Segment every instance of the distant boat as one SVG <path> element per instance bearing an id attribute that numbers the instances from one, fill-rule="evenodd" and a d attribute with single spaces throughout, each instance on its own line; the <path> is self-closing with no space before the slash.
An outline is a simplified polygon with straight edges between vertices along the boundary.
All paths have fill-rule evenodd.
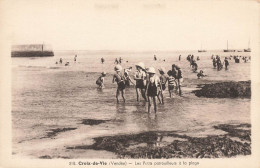
<path id="1" fill-rule="evenodd" d="M 50 46 L 48 46 L 44 44 L 30 44 L 26 45 L 14 45 L 12 46 L 11 57 L 45 57 L 54 56 L 54 54 Z"/>
<path id="2" fill-rule="evenodd" d="M 198 52 L 207 52 L 207 50 L 198 50 Z"/>
<path id="3" fill-rule="evenodd" d="M 248 49 L 244 49 L 244 52 L 251 52 L 251 49 L 249 47 Z"/>
<path id="4" fill-rule="evenodd" d="M 248 49 L 244 49 L 244 52 L 251 52 L 251 50 L 249 46 L 250 46 L 250 40 L 248 43 Z"/>
<path id="5" fill-rule="evenodd" d="M 201 49 L 197 51 L 200 52 L 207 52 L 207 50 L 203 50 L 202 47 L 202 43 L 201 45 Z"/>
<path id="6" fill-rule="evenodd" d="M 227 49 L 224 49 L 224 52 L 235 52 L 235 50 L 228 49 L 228 40 L 227 42 Z"/>

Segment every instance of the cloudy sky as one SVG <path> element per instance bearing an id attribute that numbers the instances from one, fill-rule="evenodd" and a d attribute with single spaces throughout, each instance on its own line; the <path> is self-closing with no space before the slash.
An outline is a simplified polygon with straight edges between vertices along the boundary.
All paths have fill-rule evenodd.
<path id="1" fill-rule="evenodd" d="M 131 1 L 125 0 L 108 2 L 99 0 L 95 1 L 71 0 L 11 0 L 4 3 L 5 24 L 8 28 L 13 44 L 34 43 L 48 43 L 52 45 L 55 50 L 71 49 L 80 50 L 189 50 L 196 50 L 201 48 L 201 43 L 204 49 L 221 49 L 226 48 L 226 43 L 228 39 L 230 48 L 247 48 L 249 39 L 253 42 L 259 27 L 259 4 L 255 1 L 238 0 L 234 1 L 210 1 L 206 0 L 200 1 L 179 0 L 173 1 Z"/>

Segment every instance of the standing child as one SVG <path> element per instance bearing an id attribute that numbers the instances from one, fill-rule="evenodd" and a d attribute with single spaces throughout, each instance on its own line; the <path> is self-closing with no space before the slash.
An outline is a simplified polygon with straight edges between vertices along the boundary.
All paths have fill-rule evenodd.
<path id="1" fill-rule="evenodd" d="M 165 68 L 161 67 L 163 68 L 158 69 L 161 76 L 160 75 L 160 80 L 162 88 L 158 96 L 158 98 L 160 102 L 162 102 L 163 105 L 164 103 L 163 91 L 167 88 L 166 87 L 167 77 L 165 73 L 166 72 Z M 159 97 L 160 95 L 162 100 L 160 101 L 160 99 Z"/>
<path id="2" fill-rule="evenodd" d="M 143 62 L 138 62 L 140 63 L 136 64 L 136 68 L 137 70 L 134 76 L 134 80 L 136 80 L 136 87 L 137 101 L 139 101 L 139 93 L 140 91 L 142 96 L 145 100 L 146 101 L 147 101 L 146 97 L 145 92 L 146 79 L 145 66 Z"/>
<path id="3" fill-rule="evenodd" d="M 135 85 L 131 78 L 129 74 L 132 70 L 132 67 L 130 67 L 125 69 L 124 70 L 124 76 L 126 80 L 125 79 L 125 83 L 126 87 L 130 87 L 130 82 L 134 85 Z"/>
<path id="4" fill-rule="evenodd" d="M 151 98 L 153 101 L 155 114 L 157 110 L 156 99 L 155 97 L 157 97 L 159 92 L 161 89 L 161 85 L 159 77 L 154 73 L 156 73 L 154 68 L 153 67 L 149 67 L 151 68 L 148 68 L 147 72 L 149 75 L 149 77 L 146 89 L 147 94 L 148 98 L 148 113 L 150 113 L 151 103 Z"/>
<path id="5" fill-rule="evenodd" d="M 172 98 L 172 94 L 175 86 L 177 86 L 177 83 L 174 76 L 173 75 L 172 71 L 170 69 L 167 73 L 168 75 L 167 79 L 168 85 L 168 89 L 170 98 Z"/>
<path id="6" fill-rule="evenodd" d="M 102 72 L 100 77 L 97 79 L 96 83 L 99 87 L 101 89 L 105 88 L 104 83 L 104 77 L 106 76 L 106 72 Z"/>
<path id="7" fill-rule="evenodd" d="M 119 103 L 118 97 L 120 93 L 120 91 L 124 102 L 125 102 L 124 94 L 125 88 L 125 80 L 124 76 L 121 72 L 122 68 L 120 65 L 116 65 L 114 69 L 116 72 L 113 77 L 112 83 L 117 82 L 117 86 L 118 84 L 116 94 L 117 103 Z"/>
<path id="8" fill-rule="evenodd" d="M 228 68 L 229 62 L 227 57 L 225 57 L 224 63 L 226 71 Z"/>
<path id="9" fill-rule="evenodd" d="M 181 68 L 179 66 L 175 65 L 176 66 L 172 66 L 172 70 L 174 73 L 173 74 L 175 75 L 173 75 L 177 81 L 177 87 L 179 91 L 179 95 L 181 96 L 182 94 L 181 85 L 182 87 L 183 80 Z"/>

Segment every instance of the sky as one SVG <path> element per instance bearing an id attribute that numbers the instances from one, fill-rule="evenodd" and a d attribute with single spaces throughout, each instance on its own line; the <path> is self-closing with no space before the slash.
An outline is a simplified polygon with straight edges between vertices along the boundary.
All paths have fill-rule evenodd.
<path id="1" fill-rule="evenodd" d="M 196 50 L 201 48 L 206 49 L 226 49 L 228 39 L 230 48 L 241 49 L 248 47 L 248 42 L 253 43 L 259 27 L 259 4 L 255 1 L 238 0 L 234 1 L 211 0 L 195 1 L 186 0 L 160 1 L 156 0 L 146 1 L 134 1 L 125 0 L 119 1 L 113 0 L 108 2 L 101 0 L 94 1 L 72 0 L 21 0 L 17 1 L 11 0 L 5 2 L 4 23 L 8 28 L 9 36 L 12 40 L 12 44 L 21 44 L 42 43 L 51 44 L 53 49 L 58 50 L 146 50 Z"/>

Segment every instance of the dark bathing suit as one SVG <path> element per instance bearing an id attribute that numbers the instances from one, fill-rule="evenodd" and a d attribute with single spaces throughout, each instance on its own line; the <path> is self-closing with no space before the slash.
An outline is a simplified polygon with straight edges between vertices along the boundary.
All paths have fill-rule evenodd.
<path id="1" fill-rule="evenodd" d="M 149 83 L 148 90 L 147 91 L 147 95 L 151 97 L 157 96 L 157 88 L 155 84 L 155 82 L 151 83 Z"/>
<path id="2" fill-rule="evenodd" d="M 144 89 L 145 88 L 143 80 L 144 81 L 143 79 L 136 79 L 136 88 Z"/>
<path id="3" fill-rule="evenodd" d="M 118 74 L 115 74 L 116 79 L 114 80 L 117 82 L 118 86 L 118 90 L 122 91 L 123 90 L 125 89 L 125 81 L 124 81 L 122 76 Z"/>

